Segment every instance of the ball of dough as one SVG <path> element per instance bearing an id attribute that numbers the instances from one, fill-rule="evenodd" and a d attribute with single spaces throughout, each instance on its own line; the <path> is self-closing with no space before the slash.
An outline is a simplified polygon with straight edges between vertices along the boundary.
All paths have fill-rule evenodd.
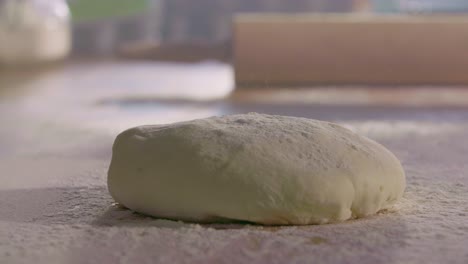
<path id="1" fill-rule="evenodd" d="M 405 188 L 405 176 L 401 164 L 393 154 L 380 144 L 333 123 L 294 117 L 278 116 L 251 113 L 251 114 L 216 117 L 166 125 L 156 125 L 136 127 L 123 132 L 115 140 L 112 159 L 108 175 L 108 188 L 113 198 L 119 203 L 137 212 L 157 217 L 200 222 L 213 222 L 237 220 L 274 225 L 287 225 L 320 224 L 345 220 L 373 214 L 394 204 L 402 195 Z"/>

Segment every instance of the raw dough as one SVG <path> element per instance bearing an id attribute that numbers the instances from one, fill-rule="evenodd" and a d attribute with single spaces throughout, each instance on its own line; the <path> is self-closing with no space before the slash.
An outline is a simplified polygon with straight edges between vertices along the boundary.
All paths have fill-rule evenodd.
<path id="1" fill-rule="evenodd" d="M 127 130 L 118 136 L 113 147 L 113 155 L 108 175 L 108 185 L 110 193 L 117 202 L 135 211 L 157 217 L 202 222 L 241 220 L 264 224 L 320 224 L 339 221 L 373 214 L 394 204 L 402 195 L 405 188 L 405 176 L 401 164 L 393 154 L 381 145 L 336 124 L 302 118 L 253 114 L 216 117 L 166 125 L 141 126 Z"/>

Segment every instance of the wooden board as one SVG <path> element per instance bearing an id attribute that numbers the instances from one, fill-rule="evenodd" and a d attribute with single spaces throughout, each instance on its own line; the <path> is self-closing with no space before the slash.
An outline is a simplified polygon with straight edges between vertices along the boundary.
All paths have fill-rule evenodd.
<path id="1" fill-rule="evenodd" d="M 468 16 L 394 16 L 354 15 L 247 15 L 237 16 L 234 23 L 234 59 L 237 83 L 269 86 L 279 84 L 444 84 L 468 84 Z"/>

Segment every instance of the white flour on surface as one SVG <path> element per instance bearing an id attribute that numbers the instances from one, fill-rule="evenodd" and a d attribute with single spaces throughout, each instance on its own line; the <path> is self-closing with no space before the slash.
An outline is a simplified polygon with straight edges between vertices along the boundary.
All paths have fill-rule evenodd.
<path id="1" fill-rule="evenodd" d="M 210 222 L 236 220 L 265 224 L 288 225 L 322 224 L 367 216 L 389 207 L 402 197 L 405 186 L 405 176 L 400 163 L 395 156 L 381 145 L 336 124 L 311 119 L 250 113 L 250 114 L 215 117 L 165 125 L 141 126 L 122 132 L 115 141 L 108 179 L 109 191 L 116 201 L 128 208 L 152 216 L 200 222 Z"/>
<path id="2" fill-rule="evenodd" d="M 407 110 L 404 121 L 399 121 L 397 111 L 391 109 L 363 120 L 361 108 L 350 108 L 343 111 L 337 109 L 327 112 L 327 119 L 349 123 L 353 129 L 381 142 L 401 159 L 407 178 L 407 189 L 396 211 L 384 211 L 374 216 L 335 224 L 295 227 L 266 227 L 250 225 L 200 225 L 145 217 L 114 205 L 105 185 L 106 173 L 110 158 L 109 150 L 114 138 L 106 133 L 36 122 L 34 118 L 16 116 L 15 126 L 3 127 L 0 131 L 3 146 L 0 150 L 0 236 L 0 258 L 2 263 L 214 263 L 309 263 L 313 261 L 319 263 L 443 263 L 467 264 L 468 260 L 466 248 L 468 241 L 468 164 L 465 157 L 468 152 L 468 114 L 464 110 L 438 111 L 427 111 L 423 129 L 453 119 L 451 129 L 432 133 L 408 133 L 398 130 L 410 122 L 416 126 L 421 122 L 416 114 L 419 110 Z M 382 120 L 392 120 L 382 135 L 380 131 Z M 316 110 L 305 114 L 315 118 L 320 118 Z M 380 109 L 365 109 L 376 114 Z M 8 116 L 0 116 L 1 121 Z"/>

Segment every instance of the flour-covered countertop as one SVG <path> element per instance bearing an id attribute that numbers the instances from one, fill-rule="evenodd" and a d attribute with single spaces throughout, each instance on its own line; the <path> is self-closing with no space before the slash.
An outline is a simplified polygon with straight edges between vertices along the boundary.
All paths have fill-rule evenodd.
<path id="1" fill-rule="evenodd" d="M 463 106 L 468 94 L 464 88 L 444 90 L 417 88 L 425 101 L 406 100 L 401 90 L 397 91 L 404 105 L 382 97 L 396 94 L 391 90 L 376 92 L 373 88 L 347 89 L 344 96 L 331 95 L 330 90 L 315 89 L 302 96 L 297 91 L 273 96 L 274 92 L 263 93 L 236 92 L 227 99 L 221 99 L 232 92 L 232 70 L 228 66 L 209 63 L 197 65 L 180 65 L 132 63 L 80 63 L 47 73 L 9 73 L 0 77 L 0 263 L 289 263 L 468 263 L 468 107 Z M 404 199 L 396 208 L 371 217 L 342 223 L 317 226 L 270 227 L 241 224 L 200 225 L 146 217 L 133 213 L 114 204 L 106 189 L 106 176 L 111 154 L 111 145 L 118 132 L 130 126 L 152 123 L 165 123 L 210 116 L 253 111 L 306 117 L 337 122 L 381 142 L 400 158 L 406 171 L 408 184 Z M 439 96 L 445 105 L 430 104 Z M 379 106 L 372 102 L 381 102 L 388 106 Z"/>

